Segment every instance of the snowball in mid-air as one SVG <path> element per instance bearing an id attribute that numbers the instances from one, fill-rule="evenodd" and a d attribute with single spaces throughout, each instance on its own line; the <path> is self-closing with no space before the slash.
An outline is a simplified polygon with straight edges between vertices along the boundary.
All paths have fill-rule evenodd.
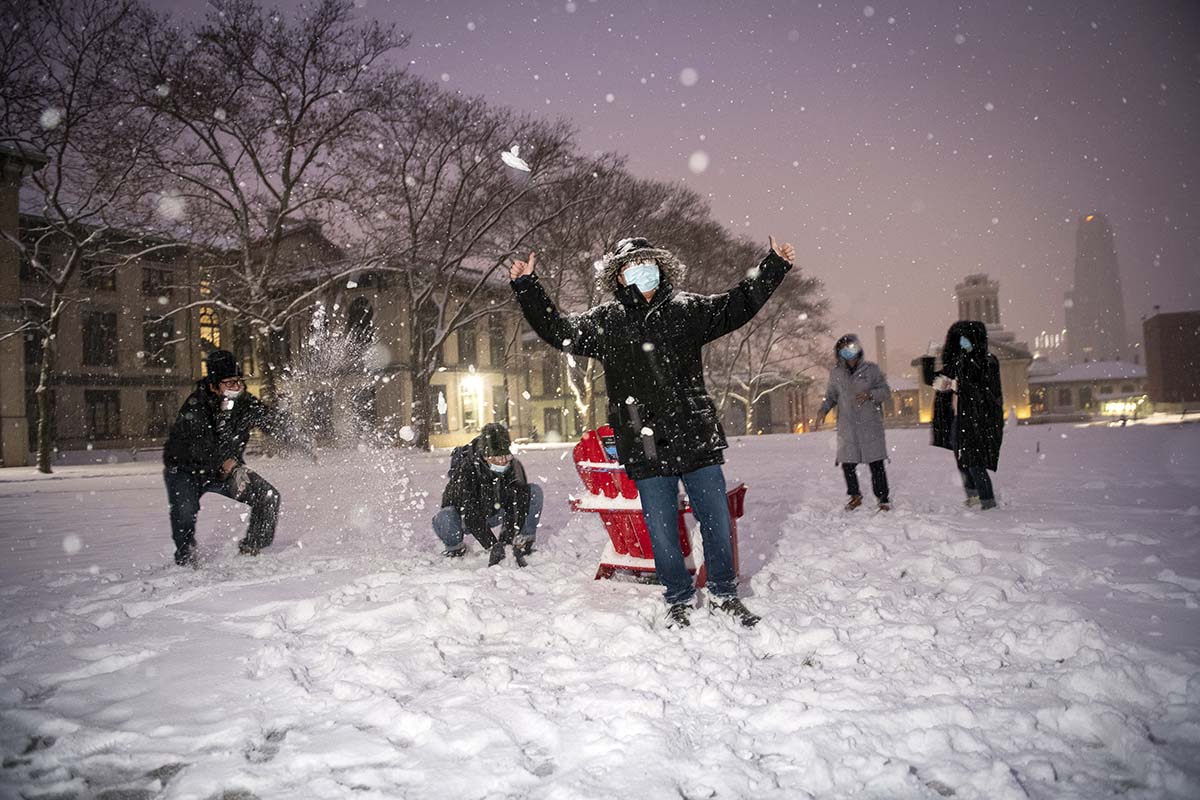
<path id="1" fill-rule="evenodd" d="M 156 208 L 158 215 L 169 221 L 177 221 L 183 218 L 186 211 L 186 203 L 183 197 L 170 191 L 159 196 Z"/>
<path id="2" fill-rule="evenodd" d="M 62 545 L 64 552 L 69 555 L 73 555 L 79 552 L 82 548 L 82 542 L 79 536 L 74 534 L 68 534 L 63 538 Z"/>
<path id="3" fill-rule="evenodd" d="M 688 164 L 690 170 L 695 174 L 701 174 L 706 171 L 709 165 L 709 157 L 705 151 L 701 150 L 697 150 L 691 154 Z"/>
<path id="4" fill-rule="evenodd" d="M 371 370 L 379 370 L 385 368 L 391 361 L 391 354 L 389 348 L 382 344 L 376 343 L 370 347 L 364 355 L 364 365 Z"/>
<path id="5" fill-rule="evenodd" d="M 46 108 L 41 114 L 39 120 L 41 125 L 44 129 L 49 130 L 56 128 L 60 123 L 62 119 L 62 112 L 59 108 Z"/>
<path id="6" fill-rule="evenodd" d="M 698 73 L 696 69 L 689 67 L 682 69 L 679 76 L 680 83 L 684 86 L 689 87 L 695 85 L 698 81 Z"/>
<path id="7" fill-rule="evenodd" d="M 415 440 L 416 436 L 415 430 L 410 425 L 406 425 L 401 427 L 398 434 L 401 439 L 406 442 L 411 442 Z"/>
<path id="8" fill-rule="evenodd" d="M 504 164 L 515 169 L 530 173 L 531 169 L 527 162 L 522 159 L 519 155 L 520 149 L 519 145 L 514 144 L 510 150 L 501 152 L 501 158 Z"/>

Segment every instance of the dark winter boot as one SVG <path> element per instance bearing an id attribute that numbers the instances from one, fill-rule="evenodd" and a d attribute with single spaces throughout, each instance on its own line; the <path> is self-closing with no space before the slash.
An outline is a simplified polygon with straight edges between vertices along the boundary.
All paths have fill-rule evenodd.
<path id="1" fill-rule="evenodd" d="M 845 511 L 851 511 L 856 509 L 862 505 L 862 495 L 851 495 L 845 507 Z"/>
<path id="2" fill-rule="evenodd" d="M 516 564 L 520 567 L 523 568 L 528 566 L 528 562 L 523 551 L 523 550 L 513 547 L 513 553 Z"/>
<path id="3" fill-rule="evenodd" d="M 489 561 L 488 566 L 490 567 L 498 564 L 505 559 L 505 544 L 502 542 L 497 542 L 490 548 Z"/>
<path id="4" fill-rule="evenodd" d="M 715 608 L 739 620 L 743 626 L 751 627 L 761 620 L 761 617 L 750 612 L 744 605 L 738 597 L 730 597 L 718 603 Z"/>
<path id="5" fill-rule="evenodd" d="M 994 499 L 982 499 L 980 502 L 980 510 L 988 510 L 993 509 L 997 507 L 997 501 Z"/>
<path id="6" fill-rule="evenodd" d="M 467 549 L 465 544 L 461 544 L 453 548 L 448 548 L 441 554 L 448 558 L 460 558 L 466 555 Z"/>
<path id="7" fill-rule="evenodd" d="M 176 550 L 174 557 L 175 565 L 186 567 L 198 568 L 197 545 L 193 542 Z"/>
<path id="8" fill-rule="evenodd" d="M 891 505 L 890 501 L 881 501 L 879 504 L 878 510 L 882 512 L 886 512 L 891 510 Z"/>
<path id="9" fill-rule="evenodd" d="M 685 603 L 677 603 L 669 606 L 666 614 L 668 621 L 667 628 L 678 628 L 691 626 L 689 617 L 690 609 L 690 605 Z"/>
<path id="10" fill-rule="evenodd" d="M 261 553 L 261 548 L 245 539 L 239 543 L 238 550 L 239 555 L 257 556 Z"/>

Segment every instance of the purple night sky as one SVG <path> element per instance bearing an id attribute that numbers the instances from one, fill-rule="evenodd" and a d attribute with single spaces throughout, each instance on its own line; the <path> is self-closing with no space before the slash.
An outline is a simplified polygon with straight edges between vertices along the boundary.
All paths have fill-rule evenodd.
<path id="1" fill-rule="evenodd" d="M 637 175 L 685 182 L 709 198 L 718 220 L 765 243 L 768 233 L 795 243 L 800 265 L 826 282 L 836 332 L 859 331 L 872 351 L 874 324 L 887 325 L 892 373 L 943 333 L 955 314 L 953 286 L 967 274 L 984 271 L 1001 283 L 1002 320 L 1024 340 L 1063 326 L 1062 294 L 1071 286 L 1077 218 L 1092 211 L 1107 214 L 1115 229 L 1128 319 L 1140 342 L 1140 318 L 1158 304 L 1166 311 L 1200 308 L 1200 220 L 1195 197 L 1200 178 L 1200 2 L 1180 2 L 847 2 L 806 0 L 740 3 L 591 0 L 356 0 L 362 16 L 396 23 L 414 36 L 403 55 L 417 73 L 488 101 L 574 122 L 583 149 L 621 151 Z M 157 3 L 192 18 L 200 10 L 178 0 Z M 299 3 L 284 2 L 285 13 L 299 13 Z"/>

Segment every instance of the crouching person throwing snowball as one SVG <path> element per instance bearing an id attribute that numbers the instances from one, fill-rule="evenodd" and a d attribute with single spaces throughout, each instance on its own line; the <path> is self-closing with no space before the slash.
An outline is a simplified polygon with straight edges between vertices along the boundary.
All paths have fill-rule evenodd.
<path id="1" fill-rule="evenodd" d="M 701 358 L 702 346 L 744 325 L 761 309 L 791 267 L 795 252 L 790 244 L 778 248 L 772 238 L 770 252 L 746 278 L 725 294 L 703 296 L 676 290 L 685 268 L 674 255 L 642 238 L 623 239 L 604 259 L 600 281 L 617 299 L 580 314 L 562 315 L 535 275 L 535 253 L 510 265 L 511 282 L 526 319 L 541 338 L 559 350 L 600 360 L 604 364 L 608 398 L 608 420 L 616 434 L 617 453 L 628 475 L 636 482 L 652 545 L 658 580 L 664 585 L 670 626 L 687 626 L 695 590 L 684 561 L 677 528 L 678 484 L 682 481 L 701 529 L 713 609 L 729 614 L 749 627 L 759 620 L 737 597 L 737 579 L 733 565 L 730 516 L 722 467 L 726 440 L 713 402 L 705 388 Z"/>
<path id="2" fill-rule="evenodd" d="M 251 507 L 248 531 L 239 546 L 239 554 L 256 555 L 273 541 L 280 505 L 280 492 L 245 464 L 244 451 L 252 429 L 258 428 L 271 435 L 287 438 L 296 434 L 284 413 L 270 408 L 245 390 L 244 379 L 234 354 L 216 349 L 206 359 L 207 373 L 181 407 L 164 447 L 165 480 L 170 510 L 170 520 L 175 547 L 175 563 L 181 566 L 197 566 L 195 531 L 201 495 L 213 491 Z"/>
<path id="3" fill-rule="evenodd" d="M 448 481 L 442 496 L 442 507 L 433 520 L 434 531 L 445 546 L 444 556 L 457 557 L 465 555 L 464 533 L 470 533 L 489 554 L 489 567 L 504 561 L 507 546 L 511 546 L 517 566 L 527 566 L 526 558 L 532 551 L 543 504 L 543 493 L 540 486 L 528 482 L 523 465 L 512 455 L 510 437 L 506 428 L 498 423 L 489 423 L 472 442 L 452 450 Z M 491 529 L 498 527 L 500 531 L 498 538 Z"/>

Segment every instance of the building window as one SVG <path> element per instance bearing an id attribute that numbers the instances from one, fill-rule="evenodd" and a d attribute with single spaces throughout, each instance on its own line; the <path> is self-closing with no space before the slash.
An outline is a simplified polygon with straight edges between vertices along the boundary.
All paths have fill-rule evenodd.
<path id="1" fill-rule="evenodd" d="M 170 391 L 147 391 L 146 396 L 147 426 L 147 435 L 155 437 L 165 436 L 170 428 L 176 408 L 176 400 L 175 393 Z"/>
<path id="2" fill-rule="evenodd" d="M 208 306 L 202 306 L 199 310 L 199 332 L 202 350 L 208 352 L 221 348 L 221 342 L 219 319 L 214 307 Z"/>
<path id="3" fill-rule="evenodd" d="M 85 390 L 86 423 L 86 435 L 91 440 L 102 440 L 118 438 L 120 434 L 120 407 L 119 392 L 115 391 Z"/>
<path id="4" fill-rule="evenodd" d="M 1126 395 L 1131 394 L 1135 392 L 1135 386 L 1132 384 L 1121 384 L 1121 393 Z"/>
<path id="5" fill-rule="evenodd" d="M 169 269 L 158 267 L 143 267 L 142 274 L 142 292 L 148 298 L 161 298 L 170 299 L 172 289 L 171 285 L 172 275 Z"/>
<path id="6" fill-rule="evenodd" d="M 93 312 L 84 313 L 82 326 L 83 342 L 83 364 L 89 366 L 114 366 L 117 361 L 117 314 L 112 312 Z"/>
<path id="7" fill-rule="evenodd" d="M 1092 388 L 1089 386 L 1081 387 L 1079 391 L 1079 407 L 1085 410 L 1091 410 L 1093 406 Z"/>
<path id="8" fill-rule="evenodd" d="M 562 363 L 555 354 L 547 354 L 542 361 L 542 397 L 557 397 L 561 395 L 562 377 Z"/>
<path id="9" fill-rule="evenodd" d="M 1037 386 L 1030 387 L 1030 395 L 1031 413 L 1037 414 L 1046 413 L 1047 409 L 1046 404 L 1046 391 L 1045 387 Z"/>
<path id="10" fill-rule="evenodd" d="M 1062 388 L 1058 390 L 1058 407 L 1070 407 L 1072 404 L 1072 394 L 1070 388 Z"/>
<path id="11" fill-rule="evenodd" d="M 432 421 L 432 434 L 443 434 L 449 432 L 448 405 L 446 397 L 446 384 L 435 384 L 430 386 L 430 393 L 434 406 L 430 417 Z"/>
<path id="12" fill-rule="evenodd" d="M 544 432 L 548 435 L 553 432 L 561 438 L 562 432 L 562 410 L 558 408 L 545 408 L 543 412 Z"/>
<path id="13" fill-rule="evenodd" d="M 490 365 L 494 368 L 502 369 L 505 365 L 507 336 L 504 316 L 499 313 L 492 313 L 487 317 L 488 323 L 488 334 Z"/>
<path id="14" fill-rule="evenodd" d="M 367 297 L 360 296 L 351 303 L 347 316 L 346 330 L 349 335 L 358 342 L 365 343 L 370 341 L 374 337 L 373 310 Z"/>
<path id="15" fill-rule="evenodd" d="M 255 375 L 255 363 L 253 341 L 247 325 L 240 323 L 233 325 L 233 342 L 232 351 L 240 364 L 245 375 Z"/>
<path id="16" fill-rule="evenodd" d="M 477 364 L 477 340 L 474 323 L 465 323 L 459 327 L 457 332 L 458 352 L 458 362 L 460 366 Z"/>
<path id="17" fill-rule="evenodd" d="M 469 376 L 459 382 L 460 392 L 462 429 L 467 432 L 473 432 L 478 430 L 480 426 L 480 408 L 482 404 L 481 392 L 482 388 L 478 376 Z"/>
<path id="18" fill-rule="evenodd" d="M 176 363 L 175 331 L 171 319 L 159 319 L 155 317 L 144 317 L 143 326 L 143 341 L 144 365 L 148 367 L 174 368 Z"/>
<path id="19" fill-rule="evenodd" d="M 88 289 L 104 291 L 116 291 L 116 266 L 85 258 L 82 263 L 81 272 L 83 285 Z"/>
<path id="20" fill-rule="evenodd" d="M 1100 393 L 1103 395 L 1111 395 L 1113 390 L 1112 385 L 1102 385 L 1100 388 Z"/>

